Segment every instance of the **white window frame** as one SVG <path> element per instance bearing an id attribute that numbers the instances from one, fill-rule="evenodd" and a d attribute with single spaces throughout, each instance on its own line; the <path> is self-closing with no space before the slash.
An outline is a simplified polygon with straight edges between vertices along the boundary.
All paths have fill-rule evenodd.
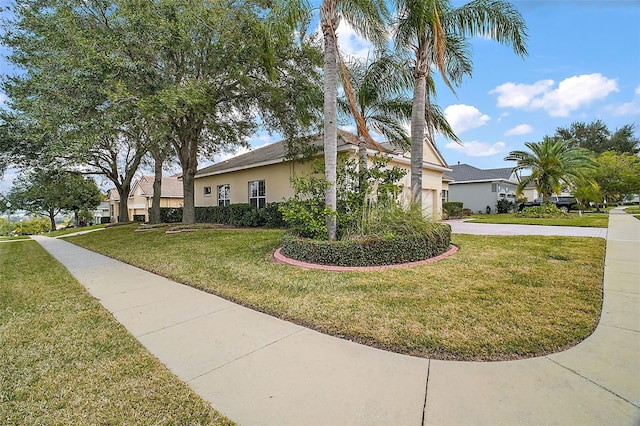
<path id="1" fill-rule="evenodd" d="M 220 206 L 226 206 L 230 205 L 230 184 L 223 184 L 217 186 L 217 205 Z M 222 188 L 227 190 L 223 193 L 225 194 L 221 193 Z"/>
<path id="2" fill-rule="evenodd" d="M 257 208 L 264 208 L 266 204 L 266 184 L 265 180 L 256 180 L 248 182 L 248 195 L 249 203 L 253 206 Z"/>

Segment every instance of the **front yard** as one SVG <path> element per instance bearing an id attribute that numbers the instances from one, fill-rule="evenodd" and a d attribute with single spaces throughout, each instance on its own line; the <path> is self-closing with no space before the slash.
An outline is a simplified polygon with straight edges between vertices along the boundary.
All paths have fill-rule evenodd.
<path id="1" fill-rule="evenodd" d="M 134 234 L 135 224 L 69 238 L 71 242 L 256 309 L 327 333 L 398 352 L 441 359 L 480 360 L 516 359 L 554 352 L 573 345 L 587 337 L 596 328 L 601 308 L 605 240 L 590 238 L 453 235 L 453 242 L 461 248 L 456 255 L 430 265 L 379 272 L 328 272 L 307 270 L 271 263 L 271 255 L 280 244 L 283 230 L 206 230 L 168 235 L 161 229 Z"/>
<path id="2" fill-rule="evenodd" d="M 233 423 L 215 411 L 202 399 L 170 372 L 122 327 L 71 275 L 34 241 L 0 244 L 0 425 L 129 424 L 228 425 Z"/>

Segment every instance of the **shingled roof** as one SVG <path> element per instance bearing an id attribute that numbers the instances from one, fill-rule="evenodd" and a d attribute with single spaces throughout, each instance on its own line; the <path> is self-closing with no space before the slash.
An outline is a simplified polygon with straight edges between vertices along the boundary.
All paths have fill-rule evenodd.
<path id="1" fill-rule="evenodd" d="M 183 183 L 175 176 L 170 177 L 163 177 L 161 185 L 161 197 L 166 198 L 183 198 Z M 153 197 L 153 188 L 154 176 L 150 175 L 144 175 L 134 183 L 130 194 L 132 195 L 136 187 L 136 186 L 141 188 L 144 196 Z"/>
<path id="2" fill-rule="evenodd" d="M 500 180 L 511 181 L 511 177 L 513 173 L 513 168 L 499 168 L 482 170 L 466 164 L 459 164 L 451 166 L 452 171 L 447 174 L 456 181 L 452 183 L 487 181 L 495 181 Z"/>
<path id="3" fill-rule="evenodd" d="M 286 160 L 286 141 L 283 140 L 228 159 L 204 168 L 198 171 L 195 176 L 199 177 L 248 168 L 278 163 Z M 350 148 L 354 148 L 358 146 L 358 140 L 357 136 L 345 131 L 338 130 L 337 147 L 338 151 L 344 150 Z M 309 146 L 321 149 L 323 145 L 322 135 L 318 135 L 309 142 Z M 374 146 L 366 145 L 370 149 L 377 149 Z"/>

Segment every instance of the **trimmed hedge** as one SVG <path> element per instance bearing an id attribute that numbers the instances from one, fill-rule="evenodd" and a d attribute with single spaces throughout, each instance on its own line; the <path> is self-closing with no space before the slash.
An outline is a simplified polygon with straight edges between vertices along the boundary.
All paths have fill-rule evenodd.
<path id="1" fill-rule="evenodd" d="M 239 227 L 253 227 L 264 226 L 273 228 L 286 227 L 279 209 L 280 203 L 267 203 L 264 208 L 258 209 L 247 203 L 239 203 L 226 206 L 195 207 L 196 222 L 201 223 L 211 223 L 224 224 Z M 174 223 L 182 221 L 182 208 L 161 208 L 161 222 L 166 223 Z"/>
<path id="2" fill-rule="evenodd" d="M 443 210 L 446 214 L 448 218 L 458 218 L 463 216 L 463 202 L 443 202 L 442 205 Z"/>
<path id="3" fill-rule="evenodd" d="M 418 261 L 437 256 L 445 252 L 450 248 L 451 234 L 451 227 L 447 224 L 434 223 L 430 234 L 372 237 L 361 240 L 354 240 L 332 241 L 307 239 L 288 234 L 283 239 L 282 254 L 290 258 L 301 261 L 318 264 L 341 266 L 374 266 L 396 264 Z"/>

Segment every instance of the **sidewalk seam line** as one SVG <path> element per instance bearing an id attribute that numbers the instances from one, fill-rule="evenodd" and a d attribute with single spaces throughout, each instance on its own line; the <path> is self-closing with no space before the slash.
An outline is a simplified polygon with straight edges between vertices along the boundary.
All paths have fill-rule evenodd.
<path id="1" fill-rule="evenodd" d="M 623 327 L 610 324 L 605 323 L 607 322 L 602 323 L 602 321 L 600 325 L 608 327 L 626 331 L 637 333 L 640 333 L 640 330 L 635 330 Z"/>
<path id="2" fill-rule="evenodd" d="M 619 394 L 598 383 L 582 374 L 564 365 L 557 361 L 556 361 L 549 357 L 545 357 L 557 365 L 575 374 L 609 393 L 621 399 L 635 407 L 640 409 L 640 405 L 638 405 Z"/>
<path id="3" fill-rule="evenodd" d="M 428 359 L 427 375 L 426 380 L 425 389 L 425 393 L 423 407 L 422 418 L 421 425 L 423 426 L 425 425 L 426 417 L 426 412 L 427 398 L 429 382 L 430 371 L 430 367 L 431 359 Z"/>
<path id="4" fill-rule="evenodd" d="M 212 369 L 202 373 L 189 379 L 185 380 L 186 383 L 190 383 L 195 380 L 201 377 L 211 373 L 226 366 L 266 348 L 287 338 L 293 335 L 302 331 L 307 330 L 305 327 L 301 327 L 301 328 L 279 338 L 262 346 L 235 358 L 224 363 Z"/>
<path id="5" fill-rule="evenodd" d="M 158 332 L 171 328 L 175 326 L 199 319 L 209 315 L 224 311 L 225 310 L 235 308 L 234 306 L 229 306 L 223 308 L 211 311 L 179 322 L 174 323 L 158 329 L 146 332 L 142 334 L 134 336 L 137 338 L 146 336 Z"/>

